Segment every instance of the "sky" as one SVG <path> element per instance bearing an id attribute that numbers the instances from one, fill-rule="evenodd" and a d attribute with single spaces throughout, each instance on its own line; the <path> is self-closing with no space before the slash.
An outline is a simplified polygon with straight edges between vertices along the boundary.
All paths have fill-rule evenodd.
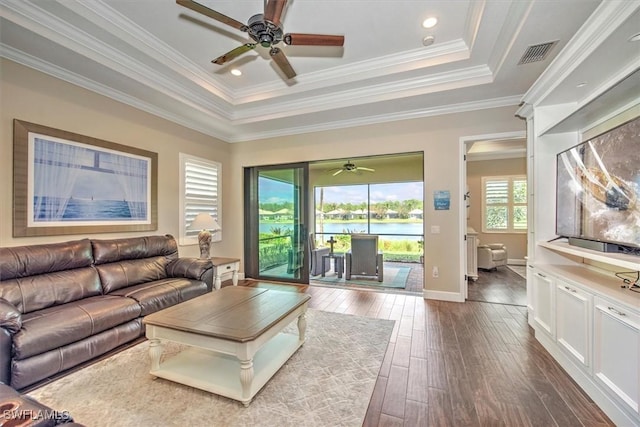
<path id="1" fill-rule="evenodd" d="M 375 184 L 371 184 L 371 202 L 375 203 L 387 201 L 398 201 L 410 199 L 423 200 L 423 182 L 407 182 L 405 183 Z M 324 203 L 331 203 L 348 202 L 355 203 L 367 202 L 367 185 L 346 185 L 340 186 L 324 187 Z M 259 186 L 260 190 L 259 199 L 261 203 L 276 203 L 288 201 L 292 201 L 293 195 L 292 190 L 290 185 L 278 181 L 261 178 Z"/>

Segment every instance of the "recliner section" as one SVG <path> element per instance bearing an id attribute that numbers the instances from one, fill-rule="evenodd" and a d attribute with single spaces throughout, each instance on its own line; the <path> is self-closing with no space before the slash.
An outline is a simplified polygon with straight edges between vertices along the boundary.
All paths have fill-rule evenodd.
<path id="1" fill-rule="evenodd" d="M 143 316 L 209 292 L 213 286 L 213 269 L 209 259 L 179 258 L 175 239 L 168 235 L 108 240 L 93 240 L 85 239 L 62 243 L 6 248 L 0 248 L 0 381 L 19 390 L 106 353 L 143 335 L 144 329 L 141 320 Z"/>

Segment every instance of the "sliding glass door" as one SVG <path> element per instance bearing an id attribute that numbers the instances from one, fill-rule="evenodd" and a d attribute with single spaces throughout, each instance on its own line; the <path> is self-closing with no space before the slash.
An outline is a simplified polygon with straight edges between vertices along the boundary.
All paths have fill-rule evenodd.
<path id="1" fill-rule="evenodd" d="M 308 164 L 303 163 L 245 168 L 245 275 L 250 278 L 274 280 L 301 283 L 308 283 L 307 231 L 308 187 Z"/>

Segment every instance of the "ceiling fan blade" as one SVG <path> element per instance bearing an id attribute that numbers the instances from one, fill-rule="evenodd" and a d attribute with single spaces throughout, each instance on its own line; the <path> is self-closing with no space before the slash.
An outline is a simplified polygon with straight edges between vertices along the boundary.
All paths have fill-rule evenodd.
<path id="1" fill-rule="evenodd" d="M 233 59 L 246 52 L 255 48 L 256 44 L 247 43 L 234 49 L 215 59 L 211 62 L 216 64 L 221 65 Z"/>
<path id="2" fill-rule="evenodd" d="M 284 42 L 288 45 L 301 45 L 324 46 L 344 46 L 344 36 L 340 35 L 313 34 L 293 33 L 288 33 L 284 35 Z"/>
<path id="3" fill-rule="evenodd" d="M 275 47 L 271 49 L 270 54 L 276 64 L 283 72 L 286 75 L 287 79 L 291 79 L 296 76 L 296 72 L 293 69 L 284 53 L 281 49 Z"/>
<path id="4" fill-rule="evenodd" d="M 341 169 L 337 170 L 334 174 L 333 172 L 332 176 L 336 176 L 344 171 L 344 169 Z"/>
<path id="5" fill-rule="evenodd" d="M 375 170 L 375 169 L 364 167 L 357 167 L 357 169 L 363 171 L 374 172 Z"/>
<path id="6" fill-rule="evenodd" d="M 191 0 L 176 0 L 176 3 L 182 6 L 190 9 L 228 25 L 237 29 L 241 31 L 248 32 L 248 27 L 244 24 L 236 20 Z"/>
<path id="7" fill-rule="evenodd" d="M 279 26 L 280 24 L 280 19 L 287 0 L 268 0 L 268 1 L 265 7 L 264 19 L 273 23 Z"/>

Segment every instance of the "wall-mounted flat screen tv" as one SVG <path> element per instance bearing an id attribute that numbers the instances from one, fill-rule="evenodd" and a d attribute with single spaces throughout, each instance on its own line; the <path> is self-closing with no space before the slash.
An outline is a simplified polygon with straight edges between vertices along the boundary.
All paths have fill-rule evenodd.
<path id="1" fill-rule="evenodd" d="M 611 243 L 635 249 L 640 248 L 640 116 L 606 132 L 558 154 L 557 165 L 556 234 L 563 237 L 583 239 L 589 241 Z"/>

